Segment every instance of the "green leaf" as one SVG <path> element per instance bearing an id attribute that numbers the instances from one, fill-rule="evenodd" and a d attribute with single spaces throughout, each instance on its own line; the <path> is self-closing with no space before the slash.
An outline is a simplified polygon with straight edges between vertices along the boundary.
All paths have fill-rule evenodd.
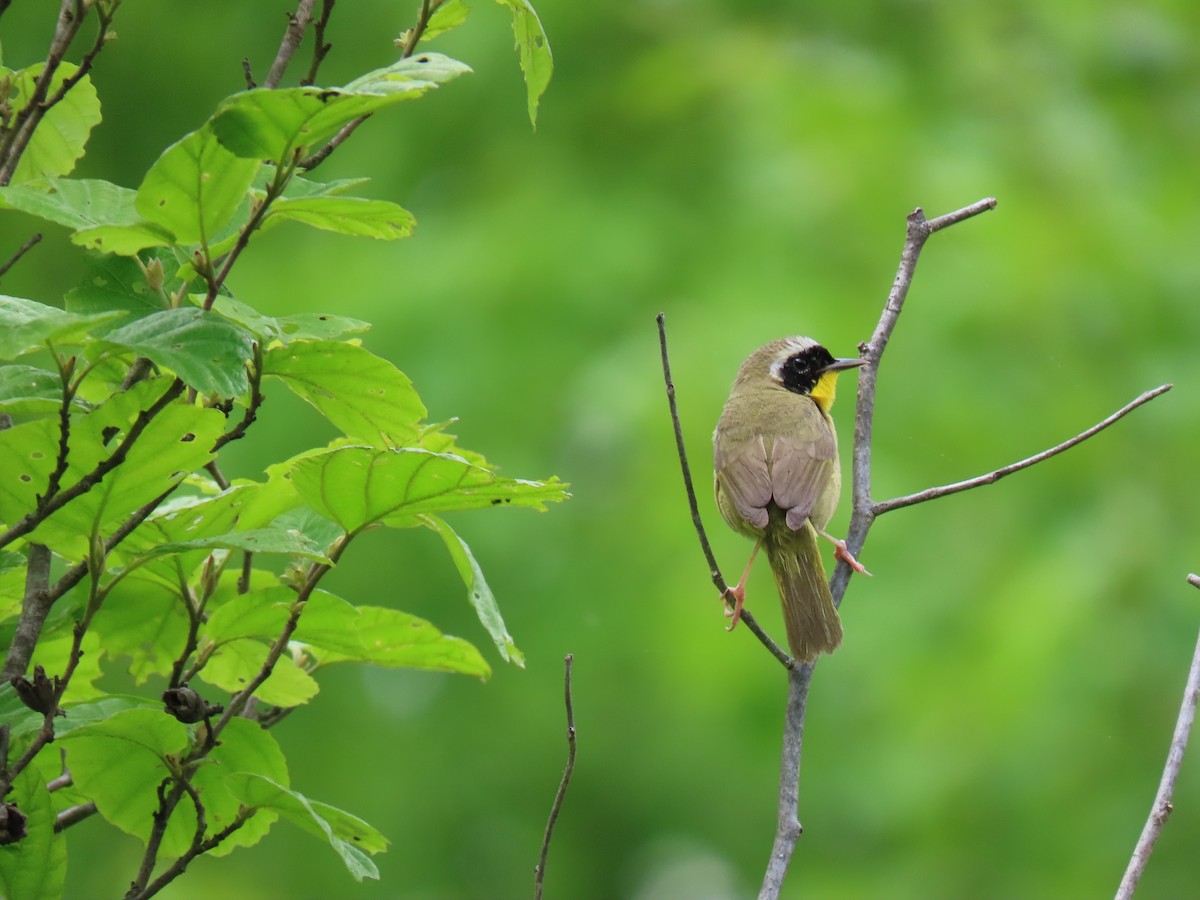
<path id="1" fill-rule="evenodd" d="M 270 527 L 226 533 L 219 535 L 159 545 L 150 552 L 154 555 L 176 554 L 197 549 L 211 550 L 216 549 L 242 550 L 257 553 L 291 555 L 317 562 L 333 564 L 312 540 L 300 532 Z"/>
<path id="2" fill-rule="evenodd" d="M 209 243 L 224 226 L 228 224 L 243 201 L 260 165 L 258 160 L 235 156 L 220 143 L 211 128 L 206 125 L 188 135 L 167 149 L 148 171 L 137 193 L 136 208 L 145 220 L 169 230 L 180 244 Z"/>
<path id="3" fill-rule="evenodd" d="M 309 87 L 286 89 L 256 89 L 233 95 L 220 104 L 210 124 L 222 144 L 238 156 L 256 160 L 266 159 L 280 165 L 288 164 L 296 152 L 305 152 L 324 142 L 350 121 L 369 115 L 397 102 L 419 95 L 443 82 L 470 70 L 467 66 L 438 54 L 428 53 L 368 74 L 342 89 Z"/>
<path id="4" fill-rule="evenodd" d="M 179 594 L 178 581 L 173 591 L 157 581 L 134 574 L 124 578 L 111 590 L 93 621 L 91 630 L 98 634 L 105 653 L 110 659 L 126 654 L 130 659 L 128 670 L 137 685 L 143 684 L 152 676 L 170 674 L 174 660 L 187 642 L 188 620 Z"/>
<path id="5" fill-rule="evenodd" d="M 65 617 L 55 622 L 55 628 L 46 628 L 41 635 L 32 656 L 28 671 L 32 672 L 37 665 L 42 665 L 49 675 L 65 672 L 72 651 L 74 638 L 72 623 Z M 93 700 L 104 695 L 103 691 L 96 687 L 95 683 L 102 675 L 100 664 L 103 653 L 98 635 L 89 632 L 84 635 L 80 646 L 83 654 L 73 673 L 66 698 L 73 703 Z"/>
<path id="6" fill-rule="evenodd" d="M 14 780 L 11 792 L 3 799 L 16 805 L 26 817 L 26 834 L 19 842 L 0 846 L 0 895 L 10 900 L 55 900 L 63 895 L 67 859 L 66 848 L 66 835 L 54 831 L 55 811 L 50 794 L 36 767 L 28 767 Z"/>
<path id="7" fill-rule="evenodd" d="M 69 174 L 82 154 L 91 131 L 101 120 L 100 105 L 96 91 L 88 75 L 84 75 L 61 100 L 48 110 L 34 132 L 13 174 L 10 184 L 19 184 L 43 177 Z M 13 80 L 14 112 L 26 107 L 33 96 L 36 80 L 44 70 L 46 64 L 40 63 L 17 72 Z M 54 72 L 46 96 L 52 97 L 67 79 L 76 75 L 80 67 L 63 61 Z"/>
<path id="8" fill-rule="evenodd" d="M 420 517 L 422 522 L 441 536 L 456 567 L 467 588 L 470 601 L 480 621 L 491 637 L 503 659 L 524 668 L 525 658 L 508 632 L 493 594 L 479 565 L 465 541 L 440 517 L 430 515 Z"/>
<path id="9" fill-rule="evenodd" d="M 178 375 L 184 382 L 202 394 L 225 398 L 239 396 L 247 391 L 248 383 L 245 366 L 253 354 L 253 337 L 246 330 L 214 313 L 195 308 L 178 308 L 153 313 L 109 333 L 104 340 L 129 349 Z"/>
<path id="10" fill-rule="evenodd" d="M 139 217 L 134 207 L 135 191 L 102 180 L 84 179 L 49 179 L 28 184 L 12 185 L 0 189 L 0 208 L 18 210 L 67 227 L 74 231 L 102 225 L 128 225 L 136 223 Z"/>
<path id="11" fill-rule="evenodd" d="M 161 710 L 131 709 L 61 735 L 57 740 L 67 747 L 73 779 L 78 787 L 92 799 L 101 815 L 114 826 L 145 841 L 153 825 L 153 814 L 157 804 L 157 786 L 171 773 L 165 758 L 180 756 L 189 745 L 189 732 L 185 726 Z"/>
<path id="12" fill-rule="evenodd" d="M 153 825 L 153 812 L 157 805 L 157 786 L 172 772 L 167 757 L 177 759 L 189 745 L 189 729 L 161 710 L 136 709 L 122 712 L 64 735 L 76 784 L 91 797 L 101 815 L 112 824 L 145 842 Z M 233 719 L 205 764 L 196 769 L 192 781 L 204 804 L 208 836 L 225 827 L 237 814 L 240 803 L 225 784 L 233 773 L 258 772 L 286 784 L 288 779 L 284 757 L 272 737 L 255 723 L 244 719 Z M 161 850 L 164 857 L 176 857 L 186 850 L 196 830 L 195 809 L 186 797 L 178 806 L 167 827 Z M 229 838 L 230 845 L 214 852 L 220 855 L 236 846 L 252 844 L 264 835 L 274 817 L 269 811 L 265 817 L 256 816 Z"/>
<path id="13" fill-rule="evenodd" d="M 25 353 L 42 348 L 46 341 L 58 343 L 71 343 L 85 337 L 99 325 L 121 317 L 124 313 L 116 312 L 86 316 L 69 313 L 57 308 L 29 300 L 0 295 L 0 359 L 6 360 L 13 359 Z"/>
<path id="14" fill-rule="evenodd" d="M 462 24 L 466 21 L 469 9 L 466 3 L 461 0 L 448 0 L 440 5 L 430 18 L 420 40 L 421 43 L 430 41 Z"/>
<path id="15" fill-rule="evenodd" d="M 451 453 L 434 453 L 420 448 L 403 448 L 391 451 L 358 446 L 344 446 L 300 457 L 279 465 L 306 503 L 350 532 L 377 522 L 406 528 L 416 523 L 413 517 L 428 513 L 502 505 L 544 509 L 546 503 L 566 499 L 565 484 L 554 478 L 544 482 L 504 478 L 489 469 Z"/>
<path id="16" fill-rule="evenodd" d="M 357 880 L 380 877 L 377 868 L 367 855 L 386 851 L 387 841 L 379 832 L 360 819 L 333 807 L 313 801 L 262 776 L 249 774 L 231 776 L 228 780 L 229 789 L 242 803 L 251 808 L 271 810 L 305 830 L 327 840 L 343 860 L 351 874 Z"/>
<path id="17" fill-rule="evenodd" d="M 127 225 L 104 225 L 78 230 L 71 238 L 72 242 L 87 249 L 125 256 L 133 256 L 145 249 L 170 246 L 175 243 L 175 237 L 171 232 L 161 226 L 148 222 L 138 222 Z"/>
<path id="18" fill-rule="evenodd" d="M 252 307 L 230 297 L 218 296 L 212 308 L 224 317 L 240 324 L 253 333 L 264 346 L 274 342 L 286 344 L 293 341 L 334 339 L 348 334 L 365 332 L 371 328 L 370 323 L 352 318 L 329 314 L 303 313 L 277 317 L 263 315 Z"/>
<path id="19" fill-rule="evenodd" d="M 64 303 L 67 311 L 79 314 L 95 314 L 118 310 L 125 312 L 128 322 L 162 310 L 170 304 L 164 294 L 180 286 L 167 275 L 175 266 L 169 254 L 164 253 L 160 258 L 150 254 L 147 261 L 163 269 L 163 285 L 161 290 L 151 287 L 143 261 L 127 256 L 107 254 L 90 256 L 88 271 L 79 285 L 67 292 Z"/>
<path id="20" fill-rule="evenodd" d="M 551 50 L 547 37 L 536 12 L 528 0 L 498 0 L 501 4 L 509 7 L 513 17 L 513 29 L 520 60 L 520 65 L 526 81 L 529 118 L 535 128 L 539 102 L 549 83 L 553 72 L 553 62 Z"/>
<path id="21" fill-rule="evenodd" d="M 397 610 L 373 606 L 347 607 L 355 611 L 353 615 L 330 604 L 303 614 L 295 639 L 311 645 L 320 666 L 343 662 L 363 662 L 390 668 L 402 668 L 463 674 L 485 679 L 491 676 L 491 668 L 473 645 L 463 639 L 444 634 L 427 621 Z"/>
<path id="22" fill-rule="evenodd" d="M 179 401 L 166 405 L 128 449 L 123 463 L 108 472 L 99 484 L 59 509 L 33 532 L 37 539 L 68 559 L 79 559 L 86 554 L 88 536 L 94 529 L 104 533 L 212 458 L 211 447 L 224 426 L 225 418 L 219 411 Z M 0 478 L 0 521 L 15 522 L 35 506 L 37 495 L 44 491 L 55 462 L 58 433 L 57 421 L 45 418 L 0 431 L 0 470 L 9 477 Z M 113 396 L 108 402 L 84 416 L 72 416 L 68 468 L 61 481 L 64 488 L 70 487 L 113 453 L 131 424 L 164 393 L 166 379 L 155 377 Z"/>
<path id="23" fill-rule="evenodd" d="M 62 389 L 60 377 L 57 373 L 31 366 L 15 364 L 0 366 L 0 410 L 14 416 L 32 413 L 47 413 L 56 411 L 62 403 Z M 77 400 L 72 408 L 84 408 Z"/>
<path id="24" fill-rule="evenodd" d="M 396 204 L 386 201 L 347 197 L 319 196 L 291 200 L 283 199 L 276 201 L 267 215 L 266 220 L 280 219 L 296 221 L 316 228 L 353 236 L 362 236 L 386 240 L 394 240 L 409 236 L 415 225 L 415 220 L 409 212 Z"/>
<path id="25" fill-rule="evenodd" d="M 427 414 L 409 379 L 391 363 L 356 345 L 332 341 L 296 342 L 269 350 L 264 359 L 264 374 L 283 379 L 290 389 L 315 407 L 347 436 L 375 447 L 397 446 L 411 440 L 417 433 L 417 423 Z"/>
<path id="26" fill-rule="evenodd" d="M 237 779 L 250 774 L 271 779 L 285 785 L 290 783 L 285 756 L 274 737 L 254 721 L 243 718 L 235 718 L 229 722 L 222 734 L 218 745 L 209 756 L 210 764 L 202 765 L 195 773 L 192 784 L 199 790 L 204 803 L 209 835 L 219 831 L 232 821 L 242 807 L 241 799 L 232 788 Z M 277 816 L 273 810 L 261 810 L 208 854 L 218 857 L 229 854 L 239 846 L 251 846 L 264 837 Z M 188 841 L 195 830 L 194 814 L 182 822 L 187 826 L 180 831 Z"/>
<path id="27" fill-rule="evenodd" d="M 269 651 L 267 644 L 255 640 L 243 639 L 223 643 L 209 658 L 198 676 L 205 682 L 233 693 L 242 690 L 262 668 Z M 319 688 L 316 681 L 285 654 L 275 664 L 269 677 L 254 692 L 254 696 L 266 703 L 283 707 L 297 706 L 307 702 L 318 693 Z"/>

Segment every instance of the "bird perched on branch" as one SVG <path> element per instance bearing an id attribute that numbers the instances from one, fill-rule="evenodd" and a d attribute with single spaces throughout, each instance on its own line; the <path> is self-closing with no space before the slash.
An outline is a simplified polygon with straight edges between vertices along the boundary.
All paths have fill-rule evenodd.
<path id="1" fill-rule="evenodd" d="M 835 359 L 827 349 L 808 337 L 791 337 L 761 346 L 742 363 L 714 433 L 715 494 L 720 513 L 733 530 L 757 541 L 739 584 L 730 590 L 735 598 L 731 628 L 737 623 L 744 601 L 745 582 L 758 550 L 764 547 L 779 590 L 790 652 L 798 661 L 809 662 L 838 648 L 844 632 L 829 588 L 816 539 L 819 534 L 834 542 L 837 557 L 866 573 L 841 542 L 823 531 L 837 506 L 841 482 L 836 433 L 829 411 L 834 401 L 838 373 L 865 363 L 861 359 Z"/>

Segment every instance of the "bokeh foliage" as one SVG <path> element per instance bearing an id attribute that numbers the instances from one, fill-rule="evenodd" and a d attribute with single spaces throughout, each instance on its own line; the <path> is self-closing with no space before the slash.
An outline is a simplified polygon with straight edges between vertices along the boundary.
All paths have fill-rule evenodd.
<path id="1" fill-rule="evenodd" d="M 460 415 L 459 437 L 515 472 L 556 471 L 576 497 L 553 516 L 455 523 L 487 571 L 529 669 L 500 668 L 488 686 L 434 675 L 335 671 L 307 712 L 280 725 L 295 781 L 354 810 L 392 839 L 379 881 L 349 887 L 336 861 L 311 851 L 311 837 L 282 827 L 264 845 L 196 866 L 171 896 L 523 897 L 564 757 L 560 657 L 573 651 L 579 761 L 549 861 L 548 892 L 571 898 L 745 896 L 756 887 L 772 829 L 784 679 L 748 634 L 727 634 L 687 519 L 657 366 L 653 314 L 666 310 L 685 432 L 703 483 L 709 434 L 739 360 L 769 338 L 807 332 L 844 355 L 869 334 L 893 274 L 906 212 L 919 203 L 932 215 L 995 194 L 999 209 L 936 238 L 928 247 L 882 371 L 874 457 L 879 498 L 975 474 L 1058 442 L 1164 380 L 1177 388 L 1091 443 L 997 486 L 885 517 L 862 555 L 876 577 L 853 582 L 844 607 L 846 645 L 818 668 L 809 713 L 800 813 L 806 829 L 792 866 L 792 897 L 1094 896 L 1114 889 L 1153 795 L 1195 635 L 1198 598 L 1182 577 L 1200 566 L 1196 471 L 1200 261 L 1194 161 L 1200 141 L 1200 10 L 1191 2 L 1053 4 L 652 2 L 628 5 L 539 2 L 558 68 L 531 134 L 502 9 L 479 3 L 471 17 L 494 23 L 453 32 L 434 44 L 478 73 L 395 117 L 374 121 L 327 164 L 326 178 L 375 171 L 370 196 L 400 203 L 419 220 L 414 237 L 398 244 L 350 241 L 286 225 L 262 237 L 235 287 L 271 316 L 326 310 L 373 321 L 372 347 L 411 376 L 434 419 Z M 94 75 L 105 113 L 78 173 L 134 185 L 159 151 L 240 84 L 242 56 L 263 70 L 277 46 L 285 5 L 128 4 Z M 365 537 L 373 563 L 333 573 L 332 590 L 430 618 L 450 633 L 475 636 L 478 626 L 437 537 L 423 533 Z M 334 84 L 390 59 L 390 37 L 411 15 L 388 2 L 339 5 L 326 72 Z M 1187 895 L 1194 882 L 1196 767 L 1188 760 L 1173 815 L 1142 884 L 1145 897 Z M 67 894 L 118 893 L 137 847 L 94 821 L 79 827 Z M 241 476 L 332 435 L 304 405 L 274 390 L 258 427 L 275 435 L 271 448 L 237 448 Z M 5 292 L 50 301 L 79 280 L 83 263 L 61 233 L 48 239 L 5 279 Z M 17 4 L 5 16 L 5 61 L 29 58 L 51 27 L 35 4 Z M 749 546 L 722 529 L 707 496 L 701 502 L 725 568 L 737 571 Z M 778 622 L 766 569 L 753 577 L 749 601 L 767 625 Z M 848 445 L 852 390 L 847 379 L 835 415 Z M 5 216 L 1 246 L 16 247 L 30 226 Z"/>

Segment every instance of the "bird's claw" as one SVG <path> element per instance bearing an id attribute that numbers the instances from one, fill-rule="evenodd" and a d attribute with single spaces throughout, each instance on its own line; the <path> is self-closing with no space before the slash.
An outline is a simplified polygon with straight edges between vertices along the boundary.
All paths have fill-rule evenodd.
<path id="1" fill-rule="evenodd" d="M 726 604 L 725 615 L 731 619 L 726 631 L 732 631 L 740 620 L 741 615 L 745 600 L 745 588 L 740 583 L 737 587 L 728 587 L 724 597 Z M 732 597 L 732 606 L 729 605 Z"/>
<path id="2" fill-rule="evenodd" d="M 844 540 L 838 539 L 833 537 L 827 533 L 821 531 L 821 535 L 832 542 L 835 546 L 834 559 L 844 562 L 857 573 L 871 577 L 872 575 L 855 557 L 849 550 Z"/>

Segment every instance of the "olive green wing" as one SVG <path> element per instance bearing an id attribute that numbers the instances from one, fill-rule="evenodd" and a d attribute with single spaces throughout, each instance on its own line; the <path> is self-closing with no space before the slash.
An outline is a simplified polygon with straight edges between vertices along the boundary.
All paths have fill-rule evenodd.
<path id="1" fill-rule="evenodd" d="M 837 452 L 836 441 L 831 428 L 814 403 L 811 410 L 806 409 L 793 435 L 777 436 L 771 441 L 768 464 L 772 496 L 776 504 L 786 512 L 786 524 L 794 531 L 798 531 L 810 517 L 833 477 Z"/>
<path id="2" fill-rule="evenodd" d="M 722 499 L 723 493 L 731 503 L 735 511 L 753 528 L 761 530 L 766 528 L 769 518 L 767 507 L 772 498 L 772 486 L 765 442 L 762 436 L 756 434 L 747 440 L 733 443 L 719 440 L 714 443 L 714 466 L 718 504 L 730 525 L 740 531 L 739 523 L 731 520 Z"/>

